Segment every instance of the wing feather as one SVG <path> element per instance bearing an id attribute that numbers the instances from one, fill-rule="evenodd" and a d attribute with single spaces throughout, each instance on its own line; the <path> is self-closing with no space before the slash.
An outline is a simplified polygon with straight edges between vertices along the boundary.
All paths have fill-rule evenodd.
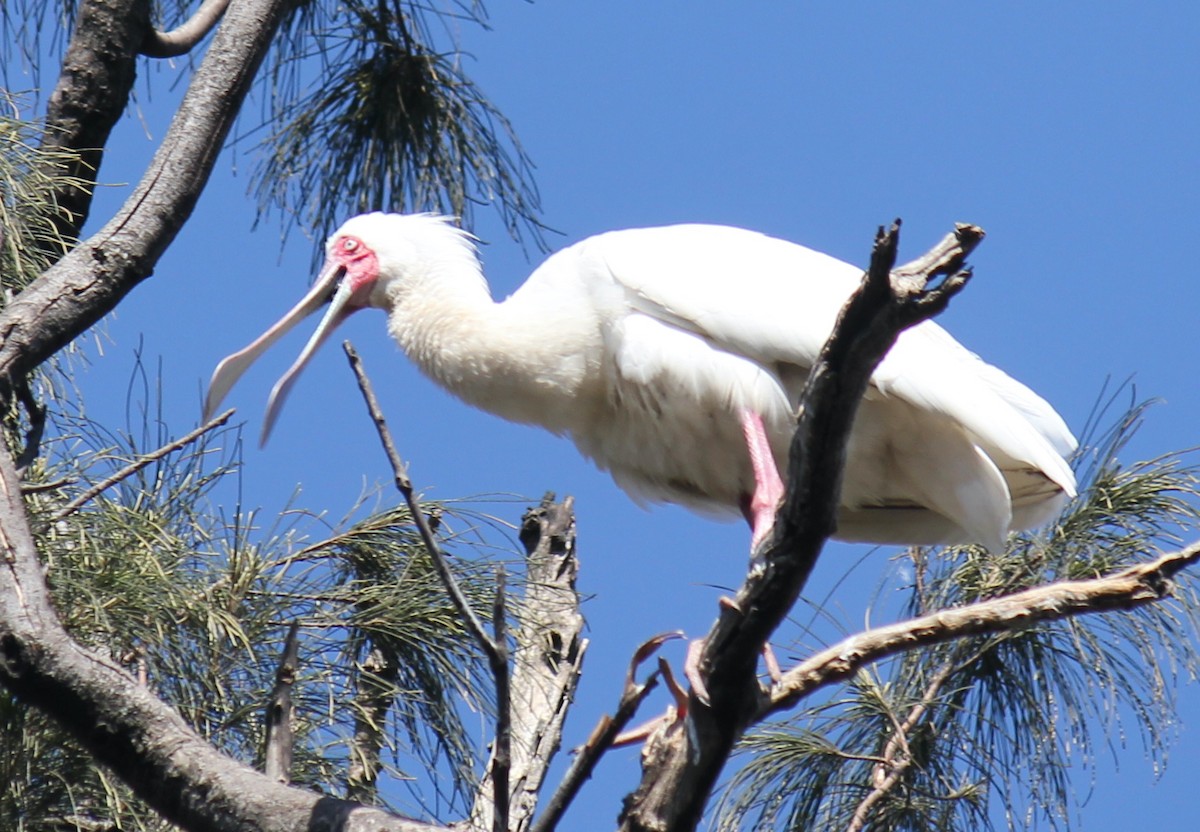
<path id="1" fill-rule="evenodd" d="M 827 338 L 843 304 L 861 280 L 861 269 L 810 249 L 754 232 L 721 226 L 683 225 L 613 232 L 591 238 L 568 250 L 574 266 L 590 277 L 588 291 L 604 325 L 616 333 L 614 359 L 623 375 L 642 382 L 669 377 L 699 393 L 709 384 L 725 385 L 733 402 L 746 395 L 770 399 L 767 389 L 780 390 L 793 405 L 803 380 Z M 875 373 L 869 399 L 906 403 L 912 410 L 895 430 L 883 425 L 890 438 L 865 458 L 864 481 L 888 471 L 878 465 L 881 450 L 929 477 L 911 476 L 904 489 L 918 501 L 992 547 L 1014 521 L 1040 514 L 1059 492 L 1073 496 L 1076 482 L 1066 459 L 1077 443 L 1060 416 L 1037 394 L 972 354 L 934 322 L 926 322 L 903 333 Z M 847 512 L 864 511 L 855 522 L 869 538 L 870 503 L 847 504 Z M 892 495 L 878 505 L 904 505 L 905 494 Z M 920 523 L 916 516 L 905 520 L 895 515 L 901 524 Z"/>

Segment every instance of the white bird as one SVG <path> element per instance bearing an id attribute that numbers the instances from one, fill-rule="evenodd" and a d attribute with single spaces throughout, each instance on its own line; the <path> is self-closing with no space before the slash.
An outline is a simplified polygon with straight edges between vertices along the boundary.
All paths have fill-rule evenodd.
<path id="1" fill-rule="evenodd" d="M 299 357 L 272 390 L 263 431 L 264 443 L 292 385 L 320 344 L 351 313 L 371 306 L 387 310 L 389 331 L 424 373 L 468 403 L 515 422 L 536 424 L 569 438 L 638 502 L 669 501 L 706 513 L 745 515 L 758 542 L 769 529 L 782 488 L 778 472 L 786 461 L 799 394 L 841 307 L 860 281 L 862 270 L 810 249 L 751 231 L 715 225 L 687 225 L 615 231 L 586 239 L 550 256 L 513 295 L 498 304 L 492 299 L 472 237 L 443 216 L 372 213 L 351 218 L 327 241 L 327 260 L 313 288 L 291 311 L 250 345 L 223 360 L 215 370 L 205 406 L 210 416 L 245 369 L 282 335 L 332 297 L 331 306 Z M 1009 532 L 1044 524 L 1075 494 L 1075 479 L 1066 459 L 1077 442 L 1056 411 L 1030 389 L 966 350 L 938 325 L 927 321 L 903 333 L 876 370 L 851 432 L 836 536 L 845 540 L 922 545 L 975 542 L 1000 551 Z"/>

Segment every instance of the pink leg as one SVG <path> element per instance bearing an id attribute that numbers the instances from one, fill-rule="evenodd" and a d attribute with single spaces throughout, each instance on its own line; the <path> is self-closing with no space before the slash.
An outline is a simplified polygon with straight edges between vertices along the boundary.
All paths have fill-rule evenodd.
<path id="1" fill-rule="evenodd" d="M 752 529 L 751 552 L 756 551 L 773 527 L 775 513 L 784 494 L 784 486 L 777 468 L 761 415 L 748 410 L 744 410 L 739 414 L 755 478 L 755 490 L 744 510 Z"/>

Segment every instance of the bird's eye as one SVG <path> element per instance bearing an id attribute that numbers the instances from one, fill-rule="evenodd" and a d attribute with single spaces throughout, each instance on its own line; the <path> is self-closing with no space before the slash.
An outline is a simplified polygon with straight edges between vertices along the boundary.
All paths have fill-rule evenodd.
<path id="1" fill-rule="evenodd" d="M 359 247 L 359 240 L 349 237 L 342 240 L 342 247 L 345 252 L 350 253 L 354 252 Z"/>

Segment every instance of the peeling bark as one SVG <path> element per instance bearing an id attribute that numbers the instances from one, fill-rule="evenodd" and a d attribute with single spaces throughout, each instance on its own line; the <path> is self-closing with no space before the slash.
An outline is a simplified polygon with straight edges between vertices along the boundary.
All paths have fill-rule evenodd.
<path id="1" fill-rule="evenodd" d="M 581 637 L 584 624 L 575 583 L 579 566 L 575 551 L 575 521 L 572 498 L 556 503 L 549 494 L 538 508 L 527 512 L 520 533 L 528 554 L 525 597 L 522 602 L 511 681 L 512 698 L 509 829 L 516 832 L 529 829 L 549 766 L 560 746 L 563 725 L 580 677 L 587 641 Z M 494 806 L 491 772 L 494 761 L 489 766 L 467 822 L 467 828 L 481 832 L 492 829 Z"/>

